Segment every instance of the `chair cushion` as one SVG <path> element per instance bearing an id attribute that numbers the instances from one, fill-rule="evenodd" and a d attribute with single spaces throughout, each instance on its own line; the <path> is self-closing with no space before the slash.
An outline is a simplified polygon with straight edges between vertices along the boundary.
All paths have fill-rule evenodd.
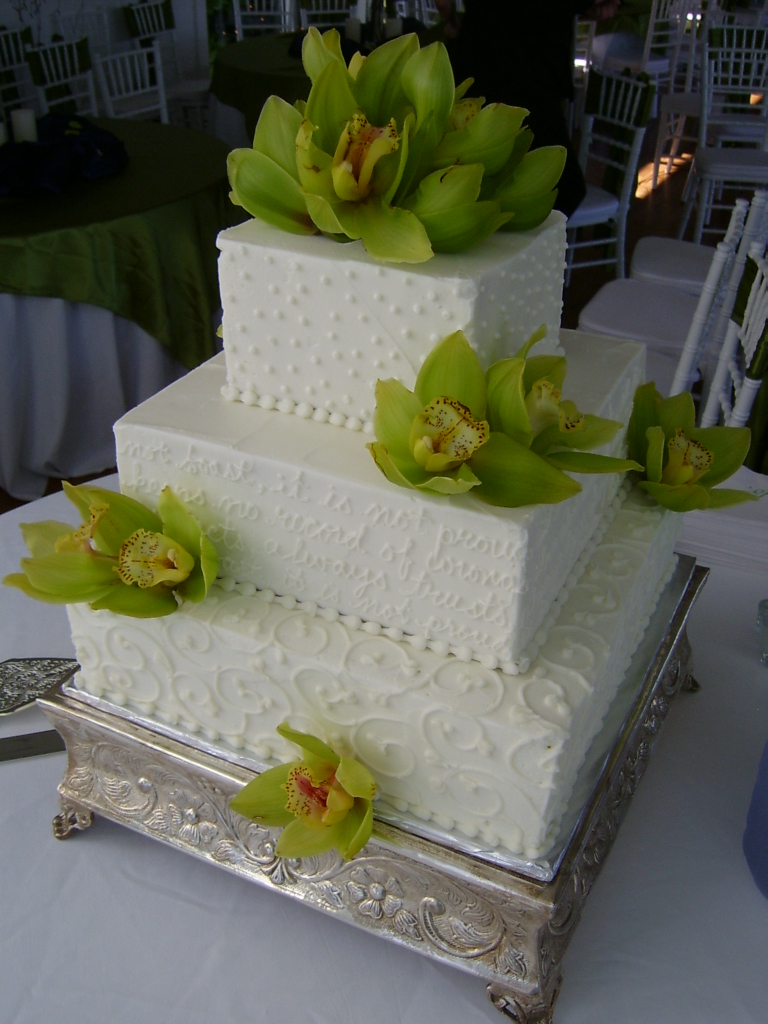
<path id="1" fill-rule="evenodd" d="M 603 189 L 593 185 L 587 184 L 587 193 L 583 201 L 569 218 L 567 222 L 567 228 L 573 228 L 604 223 L 612 219 L 618 210 L 619 206 L 619 201 L 617 197 Z"/>
<path id="2" fill-rule="evenodd" d="M 714 254 L 714 248 L 676 239 L 653 236 L 647 236 L 639 239 L 633 254 L 630 272 L 630 278 L 678 289 L 696 296 L 701 294 Z"/>
<path id="3" fill-rule="evenodd" d="M 579 330 L 646 343 L 649 347 L 661 352 L 679 354 L 683 347 L 698 303 L 697 297 L 677 289 L 633 279 L 619 279 L 607 283 L 582 310 L 579 319 Z"/>

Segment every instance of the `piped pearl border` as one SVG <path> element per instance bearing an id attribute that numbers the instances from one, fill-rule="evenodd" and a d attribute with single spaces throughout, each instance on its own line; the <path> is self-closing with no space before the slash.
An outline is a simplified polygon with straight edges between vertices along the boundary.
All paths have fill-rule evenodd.
<path id="1" fill-rule="evenodd" d="M 221 577 L 215 582 L 225 593 L 236 591 L 246 597 L 254 596 L 258 592 L 267 603 L 276 602 L 288 610 L 297 610 L 311 617 L 319 616 L 328 622 L 339 622 L 351 630 L 360 630 L 370 635 L 383 635 L 397 642 L 406 642 L 418 650 L 429 649 L 441 656 L 452 656 L 463 662 L 475 660 L 490 670 L 500 669 L 504 674 L 513 676 L 528 671 L 531 663 L 547 640 L 549 631 L 553 627 L 570 595 L 584 573 L 594 551 L 625 500 L 631 486 L 625 479 L 619 486 L 616 494 L 608 506 L 597 528 L 585 547 L 554 601 L 542 626 L 518 660 L 502 660 L 489 651 L 478 651 L 466 645 L 452 645 L 443 640 L 431 640 L 421 634 L 411 635 L 396 627 L 385 627 L 376 621 L 365 621 L 355 615 L 343 615 L 334 607 L 319 607 L 314 601 L 301 601 L 291 595 L 278 596 L 270 589 L 259 590 L 252 582 L 239 583 L 233 577 Z"/>
<path id="2" fill-rule="evenodd" d="M 364 421 L 356 416 L 348 416 L 341 412 L 330 412 L 326 409 L 316 407 L 307 402 L 296 403 L 290 398 L 279 399 L 269 394 L 260 395 L 250 386 L 242 391 L 234 384 L 229 383 L 221 388 L 221 394 L 227 401 L 234 402 L 238 401 L 250 406 L 257 406 L 266 410 L 276 410 L 285 414 L 292 414 L 304 419 L 312 419 L 317 422 L 329 423 L 335 426 L 340 426 L 352 431 L 361 431 L 373 435 L 374 429 L 372 420 Z"/>

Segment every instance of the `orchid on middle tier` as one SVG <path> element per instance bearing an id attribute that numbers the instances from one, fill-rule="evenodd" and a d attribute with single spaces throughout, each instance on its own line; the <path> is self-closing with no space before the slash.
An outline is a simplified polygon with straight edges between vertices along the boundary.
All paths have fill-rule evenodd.
<path id="1" fill-rule="evenodd" d="M 237 149 L 229 155 L 228 168 L 233 200 L 254 216 L 289 232 L 304 234 L 322 233 L 340 242 L 361 239 L 368 253 L 378 260 L 416 263 L 426 261 L 436 252 L 457 252 L 479 243 L 500 228 L 525 231 L 542 223 L 551 212 L 565 160 L 564 147 L 544 147 L 528 153 L 534 135 L 522 125 L 528 110 L 499 103 L 484 104 L 484 98 L 465 98 L 471 78 L 456 87 L 446 47 L 439 41 L 423 48 L 414 34 L 389 41 L 364 58 L 358 52 L 346 66 L 336 30 L 321 34 L 311 27 L 301 48 L 304 67 L 313 84 L 307 101 L 293 106 L 272 95 L 263 106 L 251 149 Z"/>
<path id="2" fill-rule="evenodd" d="M 567 369 L 565 357 L 555 355 L 527 356 L 531 348 L 544 337 L 546 328 L 540 328 L 513 358 L 496 363 L 484 374 L 477 356 L 461 330 L 447 336 L 432 349 L 417 377 L 412 393 L 397 379 L 379 380 L 376 387 L 376 408 L 373 422 L 377 441 L 367 446 L 380 470 L 392 484 L 447 495 L 471 492 L 489 504 L 505 507 L 561 502 L 581 492 L 581 485 L 566 472 L 609 473 L 643 469 L 637 462 L 591 452 L 611 441 L 622 425 L 616 421 L 581 413 L 573 401 L 561 399 L 561 388 Z"/>

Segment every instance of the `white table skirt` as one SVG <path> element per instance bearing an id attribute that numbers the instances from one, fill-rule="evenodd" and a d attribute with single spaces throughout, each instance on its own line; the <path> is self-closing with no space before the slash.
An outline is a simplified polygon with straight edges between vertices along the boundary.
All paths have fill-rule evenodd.
<path id="1" fill-rule="evenodd" d="M 434 963 L 106 821 L 62 844 L 53 840 L 50 821 L 57 808 L 55 788 L 63 772 L 64 754 L 0 764 L 0 1020 L 19 1024 L 138 1024 L 238 1024 L 267 1021 L 277 1024 L 502 1024 L 477 979 Z M 766 576 L 716 566 L 691 619 L 690 632 L 701 693 L 678 697 L 609 859 L 590 896 L 565 961 L 563 988 L 554 1015 L 559 1024 L 765 1024 L 768 1001 L 768 903 L 755 887 L 740 848 L 746 813 L 768 727 L 768 672 L 760 666 L 754 622 L 757 599 L 768 596 Z M 0 657 L 73 653 L 62 608 L 32 604 L 15 592 L 0 587 Z M 61 494 L 0 517 L 0 574 L 14 570 L 23 551 L 17 522 L 46 518 L 70 518 L 73 511 Z M 46 726 L 41 713 L 34 709 L 0 721 L 0 736 Z"/>
<path id="2" fill-rule="evenodd" d="M 136 325 L 104 308 L 52 298 L 1 293 L 0 298 L 0 487 L 16 497 L 30 499 L 43 495 L 48 477 L 86 476 L 115 466 L 112 425 L 121 415 L 186 372 L 159 342 Z"/>

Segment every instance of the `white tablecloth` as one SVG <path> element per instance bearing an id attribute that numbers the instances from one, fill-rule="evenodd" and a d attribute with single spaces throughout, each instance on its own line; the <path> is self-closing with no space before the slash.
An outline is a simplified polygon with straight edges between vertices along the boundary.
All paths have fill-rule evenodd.
<path id="1" fill-rule="evenodd" d="M 135 324 L 103 308 L 51 298 L 0 293 L 0 487 L 16 497 L 30 499 L 44 493 L 48 476 L 62 477 L 91 475 L 116 465 L 112 425 L 121 415 L 186 372 L 159 342 Z"/>
<path id="2" fill-rule="evenodd" d="M 479 980 L 396 947 L 106 821 L 62 844 L 53 840 L 50 823 L 57 808 L 55 788 L 63 772 L 64 754 L 0 764 L 0 1020 L 5 1024 L 239 1024 L 270 1021 L 274 1024 L 502 1024 Z M 760 666 L 754 622 L 757 600 L 768 595 L 767 576 L 716 566 L 692 617 L 690 632 L 702 692 L 677 698 L 648 769 L 604 869 L 591 894 L 565 960 L 564 985 L 555 1010 L 555 1024 L 764 1024 L 768 1016 L 768 905 L 755 886 L 741 852 L 741 839 L 760 754 L 768 734 L 768 671 Z M 15 592 L 0 587 L 0 657 L 72 654 L 63 609 L 32 604 Z M 14 570 L 23 551 L 16 523 L 41 518 L 68 518 L 69 503 L 59 494 L 0 518 L 0 574 Z M 0 721 L 0 736 L 46 726 L 36 708 Z"/>

